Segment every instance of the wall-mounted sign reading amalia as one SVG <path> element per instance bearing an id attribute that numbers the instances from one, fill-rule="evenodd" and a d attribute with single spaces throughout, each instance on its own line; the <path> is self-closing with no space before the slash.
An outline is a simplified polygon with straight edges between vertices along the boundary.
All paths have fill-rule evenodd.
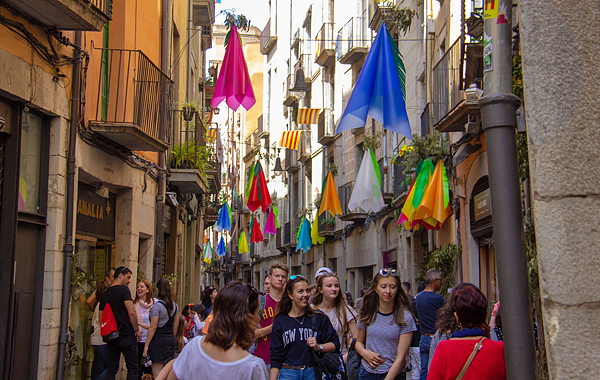
<path id="1" fill-rule="evenodd" d="M 76 230 L 78 234 L 87 235 L 111 241 L 114 241 L 115 235 L 116 194 L 112 193 L 106 198 L 96 194 L 94 186 L 88 185 L 80 182 L 78 186 L 78 196 L 76 210 L 77 214 L 76 225 Z"/>

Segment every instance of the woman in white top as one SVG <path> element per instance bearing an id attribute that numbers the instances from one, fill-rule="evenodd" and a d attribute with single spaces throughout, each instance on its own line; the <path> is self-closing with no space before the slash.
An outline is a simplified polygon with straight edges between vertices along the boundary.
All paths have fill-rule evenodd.
<path id="1" fill-rule="evenodd" d="M 358 336 L 358 329 L 356 320 L 357 314 L 346 302 L 343 295 L 340 290 L 340 282 L 338 276 L 333 273 L 327 273 L 318 277 L 317 286 L 317 294 L 313 297 L 314 306 L 328 316 L 340 340 L 341 353 L 343 354 L 344 361 L 347 361 L 348 340 Z"/>
<path id="2" fill-rule="evenodd" d="M 98 285 L 95 293 L 96 295 L 92 321 L 93 331 L 91 335 L 91 344 L 94 351 L 94 357 L 91 369 L 91 380 L 103 380 L 105 376 L 108 365 L 108 353 L 106 343 L 102 340 L 101 331 L 101 326 L 99 318 L 99 302 L 97 302 L 102 294 L 109 286 L 106 281 L 102 281 Z"/>
<path id="3" fill-rule="evenodd" d="M 258 292 L 249 284 L 238 282 L 228 283 L 219 293 L 214 303 L 212 311 L 214 317 L 207 335 L 195 338 L 190 341 L 175 360 L 170 362 L 155 380 L 205 380 L 212 379 L 259 380 L 268 380 L 268 370 L 263 360 L 250 354 L 248 350 L 254 342 L 254 332 L 258 326 L 260 305 Z"/>
<path id="4" fill-rule="evenodd" d="M 134 305 L 138 318 L 138 324 L 141 335 L 141 339 L 138 343 L 138 363 L 142 362 L 141 361 L 150 323 L 150 312 L 156 300 L 153 297 L 152 284 L 147 280 L 142 280 L 137 284 L 136 291 L 136 295 L 134 301 Z M 147 373 L 151 373 L 149 369 Z M 142 372 L 145 367 L 142 367 Z"/>

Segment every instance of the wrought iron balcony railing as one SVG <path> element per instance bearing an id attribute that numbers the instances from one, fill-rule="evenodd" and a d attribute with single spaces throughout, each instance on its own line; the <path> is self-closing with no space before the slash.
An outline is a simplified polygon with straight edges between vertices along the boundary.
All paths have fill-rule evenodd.
<path id="1" fill-rule="evenodd" d="M 101 31 L 105 24 L 111 19 L 113 0 L 4 0 L 1 2 L 6 4 L 27 16 L 46 26 L 62 30 Z"/>
<path id="2" fill-rule="evenodd" d="M 263 29 L 260 36 L 260 48 L 261 54 L 265 55 L 269 54 L 277 42 L 277 36 L 271 33 L 271 17 Z"/>
<path id="3" fill-rule="evenodd" d="M 351 64 L 359 60 L 368 53 L 368 44 L 371 42 L 367 32 L 368 29 L 366 19 L 359 17 L 352 17 L 338 32 L 338 60 L 343 64 Z"/>
<path id="4" fill-rule="evenodd" d="M 170 113 L 171 95 L 173 81 L 156 66 L 145 54 L 138 50 L 108 49 L 99 48 L 102 52 L 102 61 L 98 67 L 99 79 L 97 87 L 98 93 L 95 102 L 95 112 L 91 113 L 90 128 L 95 131 L 131 150 L 163 152 L 167 149 L 171 140 L 171 117 Z"/>
<path id="5" fill-rule="evenodd" d="M 315 61 L 318 65 L 323 66 L 329 66 L 334 63 L 335 50 L 334 31 L 334 23 L 324 23 L 321 28 L 317 34 L 315 39 L 316 43 L 315 56 Z"/>

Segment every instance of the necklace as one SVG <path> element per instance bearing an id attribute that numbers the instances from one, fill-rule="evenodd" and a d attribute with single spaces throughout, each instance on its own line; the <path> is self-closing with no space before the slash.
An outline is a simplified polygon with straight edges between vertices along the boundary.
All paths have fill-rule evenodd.
<path id="1" fill-rule="evenodd" d="M 301 323 L 297 318 L 298 317 L 291 317 L 294 318 L 299 324 L 303 325 L 303 323 L 305 319 L 305 315 L 306 317 L 305 313 L 302 318 L 302 319 Z"/>

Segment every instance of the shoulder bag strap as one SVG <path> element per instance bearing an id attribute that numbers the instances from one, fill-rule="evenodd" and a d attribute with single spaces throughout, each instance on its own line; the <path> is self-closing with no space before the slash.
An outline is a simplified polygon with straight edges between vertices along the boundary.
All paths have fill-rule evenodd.
<path id="1" fill-rule="evenodd" d="M 486 338 L 487 337 L 482 337 L 480 341 L 476 343 L 476 344 L 470 356 L 456 379 L 457 380 L 461 380 L 465 374 L 473 360 L 476 354 L 482 347 L 483 342 Z"/>

